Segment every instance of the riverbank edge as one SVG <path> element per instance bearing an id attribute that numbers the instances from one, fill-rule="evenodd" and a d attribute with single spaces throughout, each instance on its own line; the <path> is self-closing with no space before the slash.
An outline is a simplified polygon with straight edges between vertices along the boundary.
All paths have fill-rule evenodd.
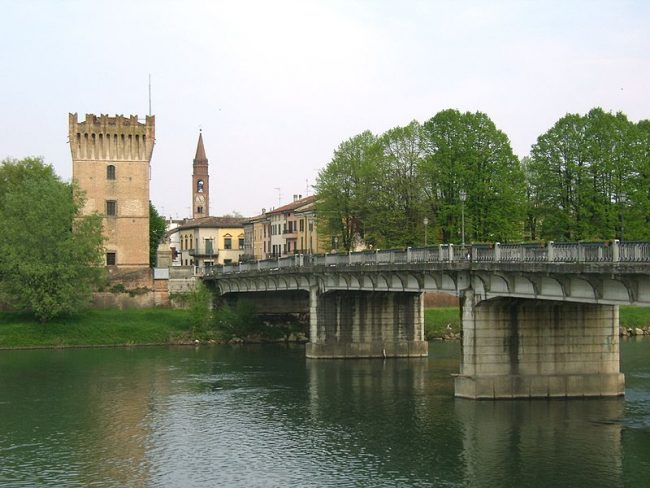
<path id="1" fill-rule="evenodd" d="M 124 347 L 181 346 L 193 346 L 203 344 L 264 344 L 305 343 L 306 337 L 298 335 L 271 340 L 254 337 L 229 341 L 217 338 L 213 331 L 200 333 L 193 331 L 190 313 L 186 310 L 163 308 L 121 310 L 117 309 L 89 310 L 76 316 L 42 325 L 23 315 L 7 312 L 0 312 L 0 351 L 18 350 Z M 425 308 L 425 340 L 432 341 L 459 340 L 460 336 L 460 315 L 457 307 Z M 620 336 L 650 336 L 650 308 L 632 307 L 620 307 Z M 106 342 L 102 342 L 107 336 L 112 338 Z"/>

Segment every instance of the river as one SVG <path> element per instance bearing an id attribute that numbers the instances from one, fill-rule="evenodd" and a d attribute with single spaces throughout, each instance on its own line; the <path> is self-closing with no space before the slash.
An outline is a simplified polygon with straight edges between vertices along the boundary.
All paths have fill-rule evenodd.
<path id="1" fill-rule="evenodd" d="M 650 486 L 650 339 L 634 339 L 621 342 L 621 367 L 626 376 L 626 398 L 479 402 L 454 398 L 452 374 L 458 371 L 459 343 L 431 343 L 428 359 L 321 361 L 305 360 L 303 347 L 274 345 L 258 346 L 168 347 L 0 351 L 0 486 L 166 486 L 309 486 L 338 487 L 422 486 L 611 487 Z"/>

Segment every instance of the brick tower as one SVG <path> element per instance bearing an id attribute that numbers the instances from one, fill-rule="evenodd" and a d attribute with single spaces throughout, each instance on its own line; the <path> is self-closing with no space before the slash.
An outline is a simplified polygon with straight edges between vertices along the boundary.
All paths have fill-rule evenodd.
<path id="1" fill-rule="evenodd" d="M 139 122 L 137 116 L 130 117 L 86 114 L 85 121 L 78 122 L 77 114 L 72 112 L 69 116 L 69 141 L 73 164 L 73 178 L 84 192 L 87 199 L 82 213 L 87 214 L 95 212 L 102 214 L 106 253 L 105 258 L 106 265 L 122 268 L 149 268 L 149 194 L 150 164 L 155 138 L 155 116 L 147 116 L 144 123 Z"/>
<path id="2" fill-rule="evenodd" d="M 209 216 L 209 179 L 208 160 L 205 151 L 201 132 L 200 131 L 195 158 L 193 161 L 192 189 L 192 209 L 193 207 L 192 218 L 198 218 Z"/>

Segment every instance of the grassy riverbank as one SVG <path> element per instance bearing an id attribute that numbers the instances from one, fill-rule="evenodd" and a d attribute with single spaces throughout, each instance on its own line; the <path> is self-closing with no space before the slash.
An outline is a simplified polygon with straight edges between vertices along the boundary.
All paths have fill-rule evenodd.
<path id="1" fill-rule="evenodd" d="M 170 344 L 186 342 L 193 338 L 190 312 L 186 310 L 168 309 L 147 309 L 145 310 L 89 310 L 79 315 L 42 324 L 23 314 L 0 312 L 0 349 L 44 347 L 94 346 L 142 345 L 147 344 Z M 429 340 L 446 336 L 449 332 L 448 324 L 455 335 L 460 332 L 460 315 L 457 307 L 425 309 L 425 337 Z M 620 308 L 620 322 L 623 327 L 644 327 L 650 325 L 650 308 L 624 306 Z"/>
<path id="2" fill-rule="evenodd" d="M 454 334 L 460 333 L 460 315 L 458 307 L 443 307 L 439 308 L 425 309 L 425 337 L 429 340 L 446 336 L 450 333 L 447 327 L 448 324 Z M 650 308 L 627 306 L 620 306 L 620 326 L 628 328 L 642 328 L 650 325 Z"/>
<path id="3" fill-rule="evenodd" d="M 89 310 L 77 315 L 43 324 L 37 322 L 32 318 L 23 314 L 0 312 L 0 348 L 50 347 L 120 345 L 161 344 L 180 342 L 189 336 L 191 328 L 190 314 L 187 310 L 164 309 L 147 309 L 143 310 Z"/>

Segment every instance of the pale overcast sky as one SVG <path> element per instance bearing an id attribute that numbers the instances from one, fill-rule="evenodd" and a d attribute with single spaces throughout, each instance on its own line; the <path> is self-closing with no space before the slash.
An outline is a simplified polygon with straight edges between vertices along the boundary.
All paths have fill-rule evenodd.
<path id="1" fill-rule="evenodd" d="M 341 141 L 368 129 L 378 134 L 414 119 L 423 122 L 445 108 L 485 112 L 510 139 L 516 155 L 525 156 L 536 139 L 566 113 L 584 113 L 596 105 L 610 111 L 622 111 L 633 121 L 650 118 L 650 1 L 459 1 L 308 1 L 182 1 L 0 0 L 0 158 L 40 155 L 66 180 L 71 177 L 71 159 L 67 139 L 68 113 L 145 114 L 148 110 L 148 74 L 152 80 L 152 106 L 156 121 L 156 142 L 152 162 L 151 200 L 166 216 L 187 217 L 190 211 L 192 161 L 201 127 L 210 166 L 211 215 L 222 215 L 236 210 L 249 217 L 278 204 L 278 189 L 285 204 L 296 194 L 306 193 Z"/>

